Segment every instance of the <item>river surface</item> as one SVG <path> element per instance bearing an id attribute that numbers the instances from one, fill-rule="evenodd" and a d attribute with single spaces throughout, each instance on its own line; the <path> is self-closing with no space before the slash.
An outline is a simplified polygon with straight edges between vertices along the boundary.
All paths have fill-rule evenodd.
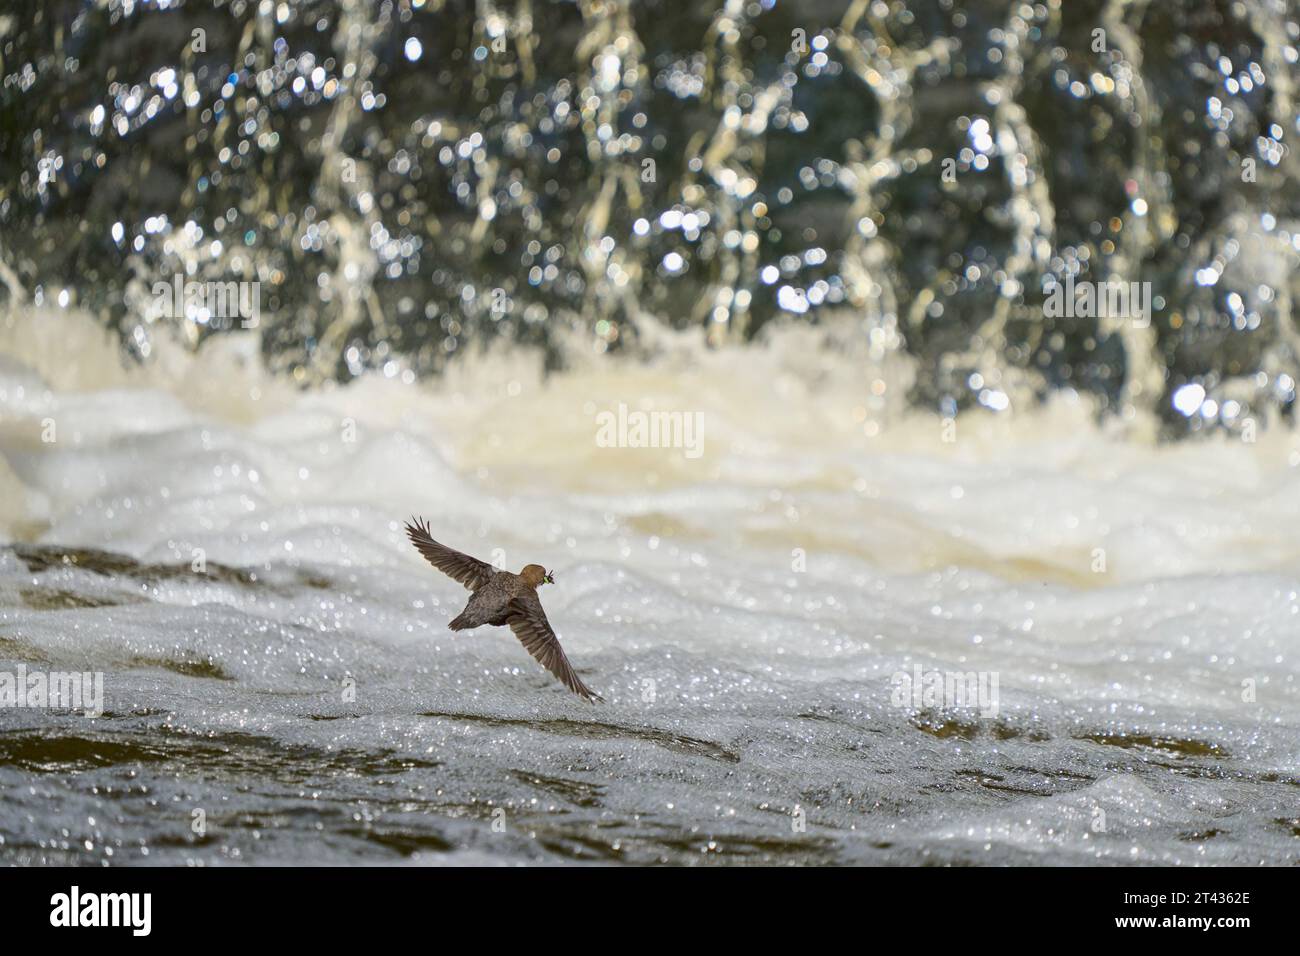
<path id="1" fill-rule="evenodd" d="M 920 411 L 882 420 L 861 403 L 861 363 L 806 331 L 779 333 L 750 348 L 706 350 L 688 335 L 668 343 L 658 359 L 595 362 L 545 377 L 531 352 L 495 350 L 429 384 L 375 371 L 341 387 L 300 391 L 263 370 L 257 348 L 237 334 L 215 339 L 197 354 L 161 348 L 146 367 L 122 362 L 115 339 L 73 311 L 11 313 L 0 332 L 0 671 L 103 673 L 103 714 L 30 707 L 0 708 L 0 859 L 7 863 L 144 864 L 488 863 L 1293 864 L 1300 860 L 1300 494 L 1300 440 L 1282 427 L 1240 440 L 1160 444 L 1122 436 L 1068 391 L 1034 413 L 962 416 L 955 426 Z M 426 516 L 441 541 L 514 570 L 535 560 L 556 573 L 541 595 L 572 661 L 608 702 L 592 707 L 562 690 L 504 629 L 448 632 L 467 592 L 423 563 L 400 532 L 409 514 Z M 619 406 L 699 415 L 698 456 L 686 448 L 601 447 L 596 419 Z M 938 671 L 996 679 L 995 700 L 900 695 L 900 676 Z"/>

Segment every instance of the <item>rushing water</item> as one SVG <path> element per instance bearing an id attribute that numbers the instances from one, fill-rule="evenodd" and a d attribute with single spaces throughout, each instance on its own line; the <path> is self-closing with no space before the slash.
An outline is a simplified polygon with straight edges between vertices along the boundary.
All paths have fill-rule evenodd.
<path id="1" fill-rule="evenodd" d="M 1024 417 L 964 416 L 953 433 L 927 412 L 866 429 L 857 384 L 861 364 L 791 328 L 761 347 L 708 350 L 686 343 L 656 364 L 607 359 L 543 379 L 539 357 L 509 350 L 425 386 L 369 373 L 344 388 L 300 392 L 261 369 L 252 340 L 216 339 L 196 358 L 165 348 L 146 369 L 119 367 L 114 344 L 84 318 L 54 311 L 8 321 L 0 381 L 0 572 L 0 652 L 6 669 L 104 672 L 106 703 L 102 717 L 23 708 L 0 710 L 0 859 L 94 863 L 395 861 L 1285 863 L 1300 861 L 1300 700 L 1295 653 L 1300 624 L 1300 439 L 1276 429 L 1258 440 L 1148 445 L 1110 435 L 1076 397 Z M 424 564 L 399 531 L 409 513 L 426 515 L 443 541 L 514 568 L 533 560 L 556 570 L 542 596 L 571 658 L 608 703 L 592 707 L 559 688 L 504 630 L 448 632 L 466 592 Z M 600 447 L 596 416 L 633 396 L 702 412 L 701 452 Z M 917 667 L 998 675 L 997 710 L 898 700 L 895 676 Z"/>
<path id="2" fill-rule="evenodd" d="M 1300 19 L 1289 0 L 1048 1 L 494 0 L 30 0 L 0 11 L 0 861 L 89 863 L 519 862 L 1294 863 L 1300 860 L 1300 440 L 1293 422 L 1299 366 L 1300 180 L 1294 148 Z M 592 708 L 559 688 L 504 630 L 449 633 L 466 593 L 422 562 L 400 531 L 418 513 L 444 542 L 515 570 L 532 561 L 556 571 L 542 598 L 574 664 L 608 702 Z M 102 674 L 103 713 L 16 704 L 5 689 L 16 674 Z M 1150 315 L 1097 317 L 1050 306 L 1054 288 L 1138 282 Z M 627 417 L 659 412 L 693 427 L 668 447 L 628 447 Z M 186 280 L 239 285 L 224 307 L 157 296 Z M 972 674 L 975 699 L 910 692 L 934 675 Z"/>
<path id="3" fill-rule="evenodd" d="M 405 358 L 415 373 L 431 372 L 488 339 L 544 344 L 554 365 L 585 353 L 644 348 L 660 326 L 702 328 L 713 343 L 743 341 L 772 319 L 850 314 L 878 354 L 902 349 L 921 360 L 909 399 L 948 412 L 979 405 L 997 412 L 1071 386 L 1125 417 L 1157 412 L 1171 430 L 1248 432 L 1293 411 L 1300 349 L 1292 307 L 1300 258 L 1300 173 L 1294 148 L 1300 20 L 1288 0 L 1045 0 L 1039 3 L 871 0 L 580 0 L 370 0 L 170 2 L 166 0 L 26 0 L 0 16 L 0 292 L 12 301 L 89 307 L 145 359 L 164 328 L 194 342 L 230 324 L 192 303 L 161 317 L 149 302 L 153 283 L 173 279 L 260 282 L 262 353 L 303 382 L 351 376 Z M 1046 289 L 1070 280 L 1150 283 L 1150 322 L 1043 314 Z"/>

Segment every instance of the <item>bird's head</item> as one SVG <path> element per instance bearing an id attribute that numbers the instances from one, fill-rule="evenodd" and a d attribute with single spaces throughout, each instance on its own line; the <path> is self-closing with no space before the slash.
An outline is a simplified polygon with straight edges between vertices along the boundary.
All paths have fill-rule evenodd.
<path id="1" fill-rule="evenodd" d="M 552 573 L 543 568 L 542 566 L 534 564 L 529 564 L 523 568 L 520 577 L 530 586 L 536 588 L 543 584 L 554 584 L 554 579 Z"/>

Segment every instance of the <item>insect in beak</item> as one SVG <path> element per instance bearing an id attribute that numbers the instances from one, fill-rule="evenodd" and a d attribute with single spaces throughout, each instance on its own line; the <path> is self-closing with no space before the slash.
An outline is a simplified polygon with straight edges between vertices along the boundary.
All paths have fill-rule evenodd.
<path id="1" fill-rule="evenodd" d="M 547 571 L 544 578 L 544 582 L 550 584 L 554 584 L 553 572 Z"/>

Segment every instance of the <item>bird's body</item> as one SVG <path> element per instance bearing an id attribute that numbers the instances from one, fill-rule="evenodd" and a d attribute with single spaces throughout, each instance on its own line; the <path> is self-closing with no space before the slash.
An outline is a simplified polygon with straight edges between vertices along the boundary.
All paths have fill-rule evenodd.
<path id="1" fill-rule="evenodd" d="M 537 593 L 538 587 L 545 583 L 554 583 L 552 575 L 539 565 L 526 565 L 519 574 L 505 571 L 441 544 L 433 539 L 428 524 L 416 519 L 406 525 L 407 535 L 419 552 L 436 568 L 471 590 L 472 594 L 464 610 L 448 624 L 451 630 L 460 631 L 485 625 L 510 627 L 529 653 L 576 694 L 593 703 L 604 700 L 580 679 L 569 662 L 546 616 Z"/>
<path id="2" fill-rule="evenodd" d="M 449 628 L 454 631 L 469 629 L 484 625 L 499 626 L 508 624 L 508 608 L 511 600 L 522 596 L 527 586 L 515 575 L 505 571 L 498 571 L 484 585 L 473 591 L 464 610 L 448 624 Z"/>

